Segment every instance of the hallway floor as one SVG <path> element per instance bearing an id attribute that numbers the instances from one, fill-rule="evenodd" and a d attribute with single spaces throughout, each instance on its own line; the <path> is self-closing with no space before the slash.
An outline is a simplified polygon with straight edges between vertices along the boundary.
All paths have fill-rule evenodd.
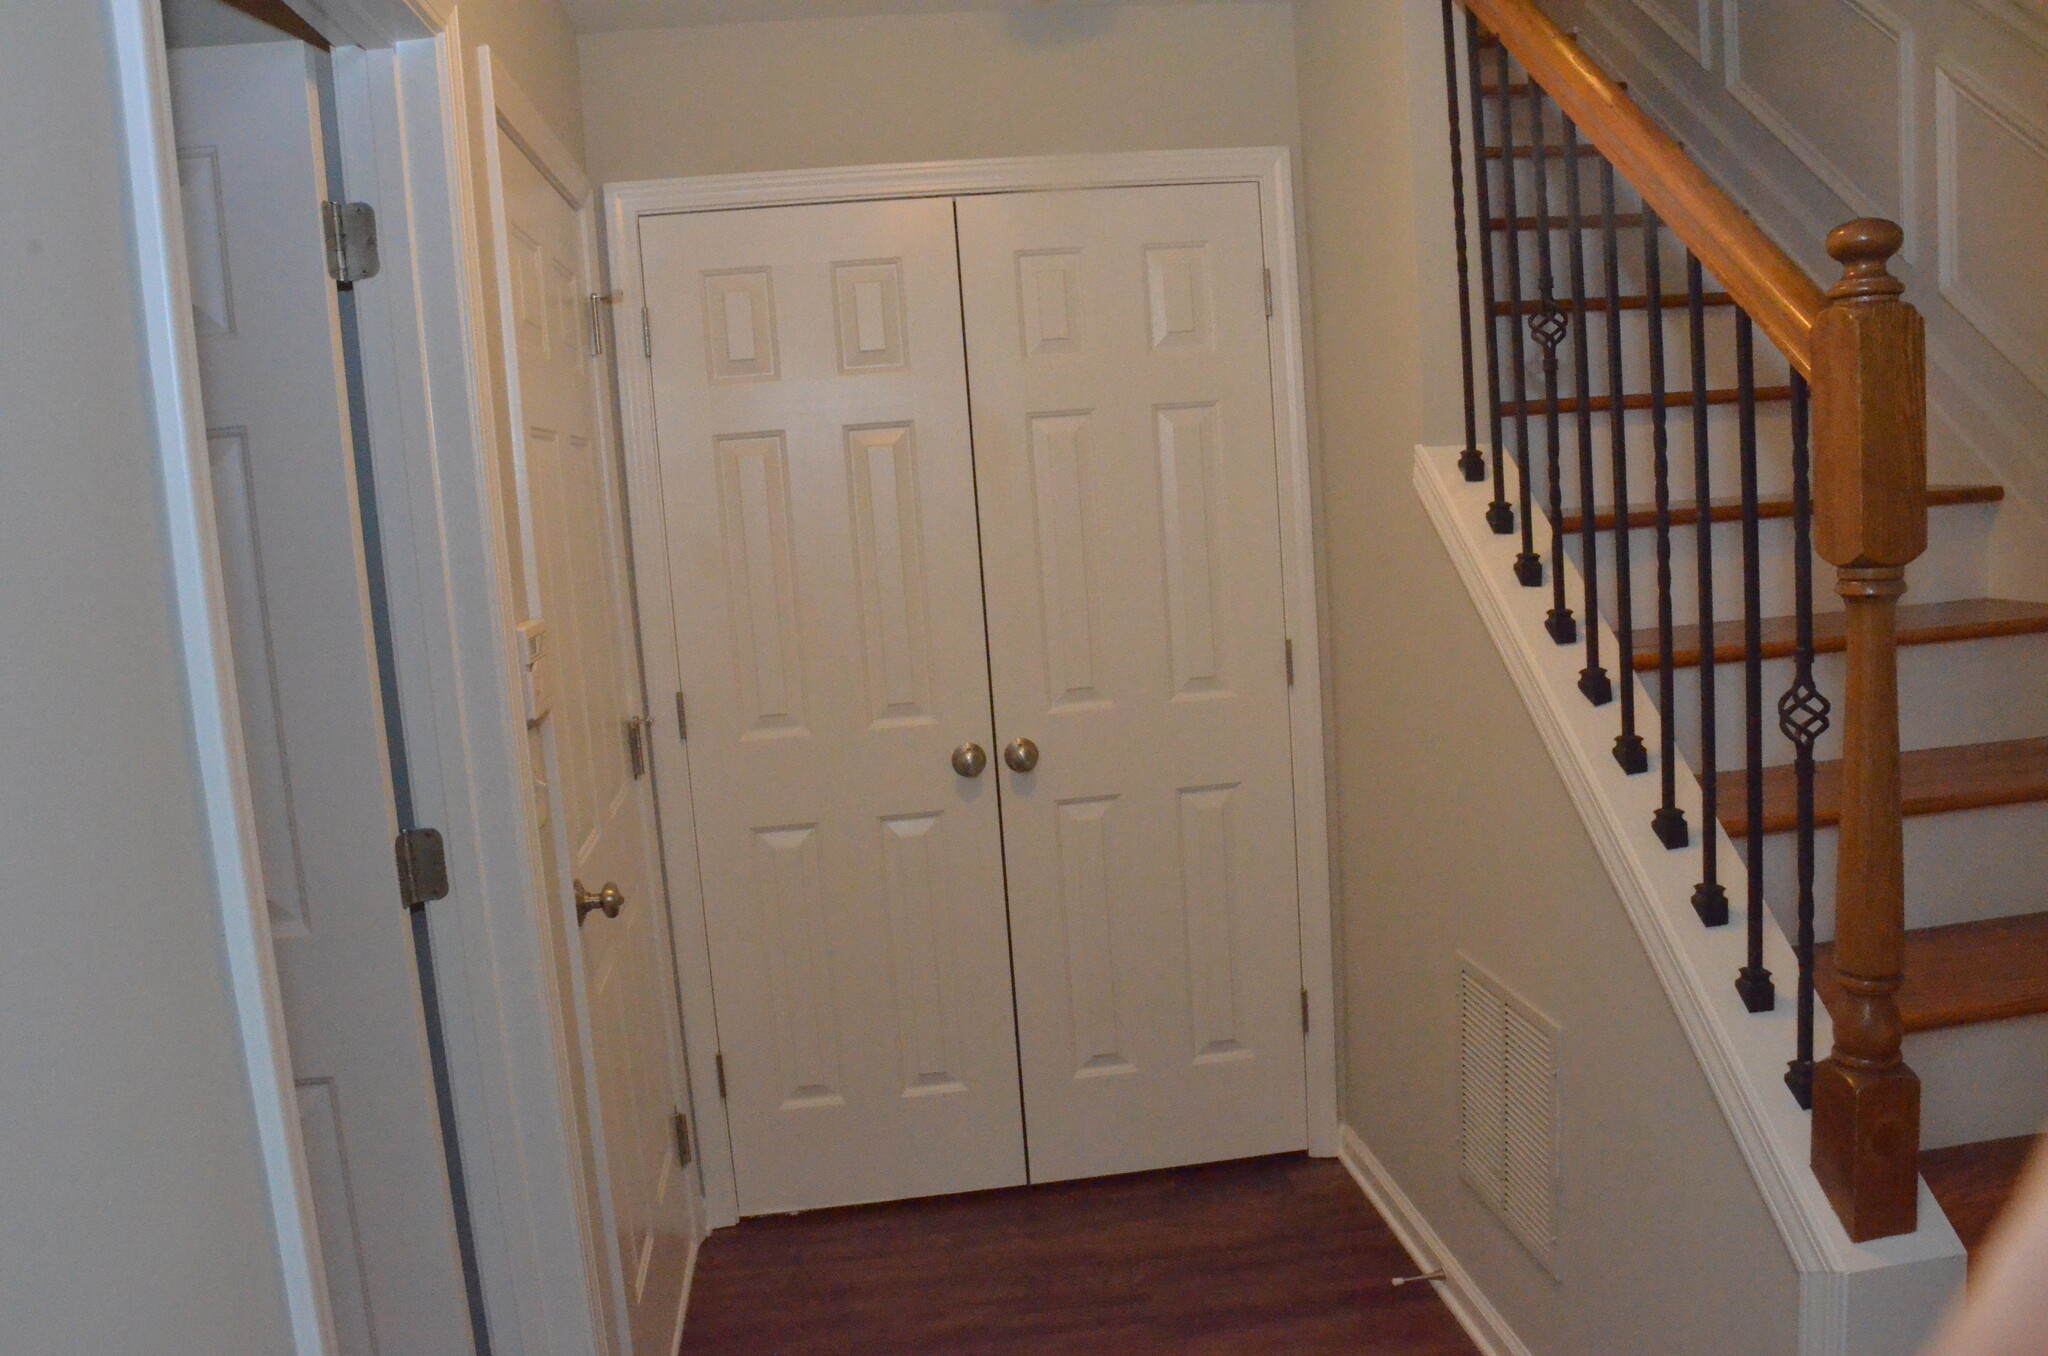
<path id="1" fill-rule="evenodd" d="M 1191 1356 L 1473 1356 L 1475 1349 L 1429 1285 L 1388 1286 L 1415 1268 L 1338 1162 L 1286 1155 L 1195 1168 L 747 1220 L 709 1238 L 698 1261 L 681 1356 Z"/>

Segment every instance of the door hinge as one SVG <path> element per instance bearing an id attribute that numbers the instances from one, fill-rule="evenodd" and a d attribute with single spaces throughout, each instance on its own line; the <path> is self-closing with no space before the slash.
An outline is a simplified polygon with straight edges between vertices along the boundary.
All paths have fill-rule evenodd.
<path id="1" fill-rule="evenodd" d="M 681 691 L 677 691 L 675 695 L 675 704 L 679 742 L 688 742 L 688 727 L 685 694 Z"/>
<path id="2" fill-rule="evenodd" d="M 648 308 L 642 306 L 642 313 L 643 356 L 651 358 L 651 320 Z"/>
<path id="3" fill-rule="evenodd" d="M 418 909 L 428 902 L 445 898 L 450 892 L 443 839 L 439 831 L 431 828 L 415 828 L 399 832 L 394 843 L 401 900 L 408 909 Z"/>
<path id="4" fill-rule="evenodd" d="M 1265 314 L 1270 319 L 1274 314 L 1274 302 L 1271 269 L 1266 267 L 1263 272 Z"/>
<path id="5" fill-rule="evenodd" d="M 680 1166 L 688 1167 L 693 1160 L 693 1150 L 687 1117 L 680 1109 L 674 1112 L 674 1130 L 677 1150 Z"/>
<path id="6" fill-rule="evenodd" d="M 722 1101 L 728 1099 L 727 1083 L 724 1058 L 721 1051 L 715 1057 L 715 1068 L 719 1095 Z"/>
<path id="7" fill-rule="evenodd" d="M 623 723 L 629 761 L 633 778 L 638 779 L 646 774 L 646 751 L 645 728 L 648 722 L 643 717 L 637 715 L 626 718 Z"/>
<path id="8" fill-rule="evenodd" d="M 380 264 L 375 211 L 369 204 L 357 202 L 329 201 L 321 204 L 328 273 L 341 286 L 352 286 L 355 282 L 376 277 Z"/>
<path id="9" fill-rule="evenodd" d="M 604 295 L 593 293 L 587 297 L 587 306 L 590 335 L 589 339 L 591 356 L 602 356 L 604 351 L 603 328 L 603 307 L 607 300 Z"/>
<path id="10" fill-rule="evenodd" d="M 1301 1015 L 1301 1030 L 1306 1035 L 1310 1029 L 1310 994 L 1305 988 L 1300 991 Z"/>
<path id="11" fill-rule="evenodd" d="M 1295 670 L 1294 651 L 1291 638 L 1287 638 L 1284 643 L 1284 655 L 1286 682 L 1291 688 L 1295 683 Z"/>

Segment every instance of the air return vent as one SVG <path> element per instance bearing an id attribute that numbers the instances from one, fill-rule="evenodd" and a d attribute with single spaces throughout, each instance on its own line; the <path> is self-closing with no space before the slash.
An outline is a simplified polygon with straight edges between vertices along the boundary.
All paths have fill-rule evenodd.
<path id="1" fill-rule="evenodd" d="M 1546 1267 L 1552 1267 L 1555 1227 L 1556 1169 L 1556 1101 L 1553 1057 L 1558 1026 L 1507 990 L 1468 957 L 1459 957 L 1461 1111 L 1460 1116 L 1462 1175 L 1471 1187 Z"/>

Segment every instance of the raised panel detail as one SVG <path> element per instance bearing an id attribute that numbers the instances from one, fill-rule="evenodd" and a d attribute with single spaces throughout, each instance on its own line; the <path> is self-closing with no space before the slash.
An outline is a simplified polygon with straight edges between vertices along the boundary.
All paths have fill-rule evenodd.
<path id="1" fill-rule="evenodd" d="M 178 171 L 195 332 L 200 336 L 232 334 L 235 326 L 226 243 L 218 150 L 210 146 L 178 150 Z"/>
<path id="2" fill-rule="evenodd" d="M 1910 57 L 1906 29 L 1870 0 L 1812 0 L 1799 4 L 1728 0 L 1725 12 L 1727 85 L 1731 92 L 1857 213 L 1911 221 L 1911 160 Z M 1855 98 L 1840 97 L 1846 88 L 1858 91 Z"/>
<path id="3" fill-rule="evenodd" d="M 743 738 L 776 737 L 804 733 L 802 663 L 785 437 L 779 432 L 725 436 L 715 440 L 723 524 Z"/>
<path id="4" fill-rule="evenodd" d="M 848 374 L 904 370 L 908 364 L 901 261 L 881 261 L 834 264 L 833 279 L 840 370 Z"/>
<path id="5" fill-rule="evenodd" d="M 1032 415 L 1029 426 L 1048 667 L 1048 687 L 1055 707 L 1096 701 L 1093 595 L 1088 546 L 1088 515 L 1086 491 L 1086 429 L 1089 411 Z"/>
<path id="6" fill-rule="evenodd" d="M 1057 845 L 1075 1078 L 1091 1078 L 1134 1073 L 1135 1067 L 1125 1054 L 1121 1028 L 1112 901 L 1117 896 L 1111 876 L 1114 851 L 1110 837 L 1117 796 L 1062 801 L 1057 808 Z"/>
<path id="7" fill-rule="evenodd" d="M 1702 65 L 1712 67 L 1711 53 L 1704 40 L 1708 30 L 1707 0 L 1635 0 L 1636 6 L 1649 17 L 1689 56 Z"/>
<path id="8" fill-rule="evenodd" d="M 837 1005 L 832 984 L 832 953 L 819 856 L 819 832 L 816 823 L 755 830 L 754 875 L 768 974 L 782 1111 L 803 1110 L 843 1105 Z"/>
<path id="9" fill-rule="evenodd" d="M 717 381 L 769 380 L 779 374 L 778 343 L 771 271 L 766 268 L 706 272 L 704 276 L 704 304 L 706 348 L 710 380 Z"/>
<path id="10" fill-rule="evenodd" d="M 272 932 L 278 939 L 310 936 L 304 868 L 298 833 L 271 624 L 268 612 L 251 452 L 244 429 L 209 430 L 208 443 L 217 532 L 221 555 L 243 735 Z"/>
<path id="11" fill-rule="evenodd" d="M 514 224 L 507 227 L 513 316 L 521 342 L 533 344 L 538 353 L 545 355 L 551 353 L 545 290 L 545 273 L 541 247 L 533 238 Z"/>
<path id="12" fill-rule="evenodd" d="M 375 1356 L 379 1349 L 369 1304 L 366 1260 L 351 1185 L 335 1082 L 328 1078 L 299 1081 L 295 1090 L 325 1274 L 340 1356 Z"/>
<path id="13" fill-rule="evenodd" d="M 1148 246 L 1144 252 L 1151 345 L 1154 349 L 1212 346 L 1214 341 L 1211 268 L 1208 247 L 1203 244 Z"/>
<path id="14" fill-rule="evenodd" d="M 1162 407 L 1155 411 L 1155 432 L 1160 479 L 1172 668 L 1175 698 L 1213 695 L 1224 689 L 1216 605 L 1217 510 L 1212 491 L 1218 452 L 1219 418 L 1215 404 Z"/>
<path id="15" fill-rule="evenodd" d="M 871 718 L 877 725 L 929 724 L 928 603 L 914 428 L 906 424 L 847 429 L 848 478 Z"/>
<path id="16" fill-rule="evenodd" d="M 887 818 L 882 821 L 884 881 L 890 927 L 903 1095 L 917 1097 L 961 1093 L 967 1089 L 957 1075 L 952 1038 L 955 982 L 952 967 L 955 943 L 950 906 L 954 895 L 948 887 L 942 815 L 932 813 Z"/>
<path id="17" fill-rule="evenodd" d="M 1195 1063 L 1250 1058 L 1251 1051 L 1241 1043 L 1237 975 L 1235 854 L 1233 849 L 1234 805 L 1240 788 L 1230 785 L 1181 789 L 1178 796 L 1183 908 L 1187 949 L 1189 1001 Z"/>
<path id="18" fill-rule="evenodd" d="M 1083 345 L 1081 254 L 1078 248 L 1020 253 L 1017 259 L 1022 337 L 1027 358 L 1076 351 Z"/>
<path id="19" fill-rule="evenodd" d="M 2043 392 L 2048 392 L 2048 312 L 2040 303 L 2048 294 L 2048 254 L 2041 249 L 2042 222 L 2048 221 L 2048 128 L 2038 127 L 1959 72 L 1943 69 L 1936 72 L 1940 273 L 1942 293 Z"/>

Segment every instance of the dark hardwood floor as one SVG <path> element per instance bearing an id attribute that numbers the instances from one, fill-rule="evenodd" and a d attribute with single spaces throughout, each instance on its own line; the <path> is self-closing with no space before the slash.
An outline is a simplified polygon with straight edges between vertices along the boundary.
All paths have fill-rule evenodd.
<path id="1" fill-rule="evenodd" d="M 1920 1171 L 1965 1246 L 1973 1265 L 2011 1195 L 2039 1137 L 2032 1134 L 1923 1151 L 1920 1157 Z"/>
<path id="2" fill-rule="evenodd" d="M 1281 1356 L 1473 1356 L 1475 1349 L 1429 1285 L 1388 1286 L 1414 1266 L 1339 1163 L 1289 1155 L 1195 1168 L 748 1220 L 710 1237 L 699 1258 L 682 1347 L 683 1356 Z"/>

